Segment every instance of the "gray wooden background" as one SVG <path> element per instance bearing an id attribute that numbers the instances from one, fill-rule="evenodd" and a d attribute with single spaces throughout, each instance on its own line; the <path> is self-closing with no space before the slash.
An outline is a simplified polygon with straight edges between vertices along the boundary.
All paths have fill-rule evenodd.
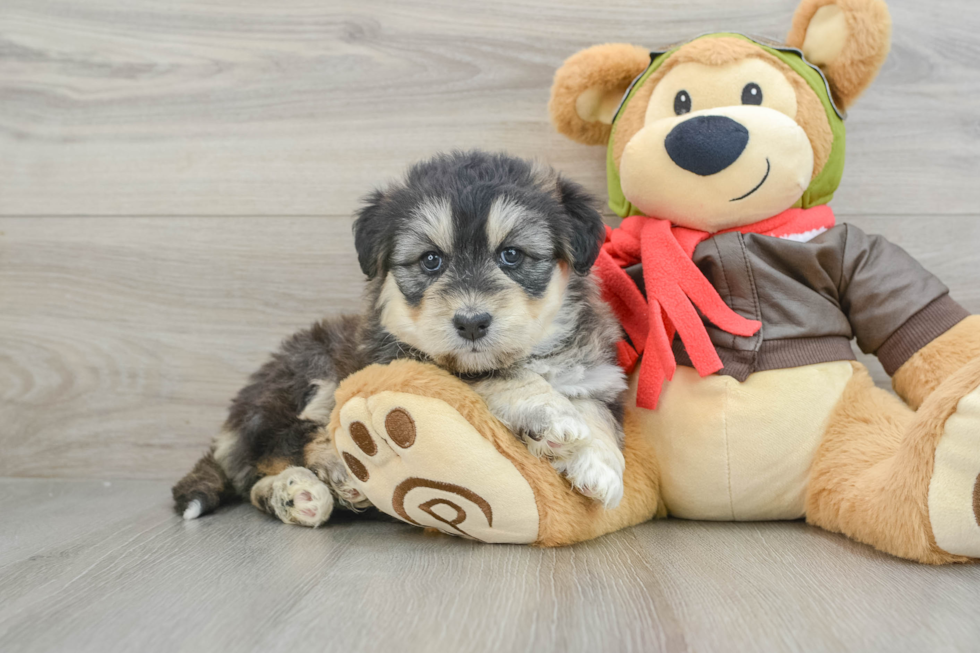
<path id="1" fill-rule="evenodd" d="M 0 0 L 0 652 L 87 651 L 489 651 L 975 651 L 980 637 L 980 567 L 928 568 L 906 563 L 799 522 L 754 524 L 655 521 L 561 551 L 482 545 L 429 535 L 403 524 L 341 520 L 316 530 L 285 526 L 245 505 L 188 523 L 172 514 L 168 488 L 194 462 L 223 421 L 226 402 L 283 336 L 327 314 L 359 310 L 362 285 L 349 233 L 358 198 L 417 159 L 447 148 L 496 148 L 546 161 L 605 198 L 603 150 L 572 144 L 553 132 L 545 112 L 552 73 L 565 57 L 595 42 L 630 41 L 652 47 L 720 28 L 781 37 L 788 31 L 795 0 L 433 0 Z M 892 0 L 895 48 L 878 82 L 851 112 L 847 177 L 833 205 L 841 218 L 899 242 L 945 279 L 958 299 L 980 313 L 980 3 L 975 0 Z"/>
<path id="2" fill-rule="evenodd" d="M 351 214 L 360 196 L 423 156 L 445 148 L 496 148 L 546 161 L 605 198 L 603 150 L 569 143 L 552 130 L 545 111 L 552 73 L 565 57 L 595 42 L 626 41 L 655 46 L 719 28 L 781 37 L 788 31 L 794 0 L 477 1 L 255 0 L 0 0 L 0 437 L 0 476 L 27 477 L 174 479 L 187 469 L 219 427 L 229 398 L 283 336 L 325 315 L 359 310 L 361 284 L 350 237 Z M 980 2 L 893 0 L 894 50 L 878 81 L 851 112 L 846 179 L 833 205 L 841 218 L 894 239 L 941 276 L 969 309 L 980 312 L 980 39 Z"/>

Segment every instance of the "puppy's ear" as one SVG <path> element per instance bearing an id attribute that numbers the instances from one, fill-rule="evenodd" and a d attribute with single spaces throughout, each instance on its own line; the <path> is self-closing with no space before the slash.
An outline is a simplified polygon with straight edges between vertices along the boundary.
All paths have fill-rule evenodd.
<path id="1" fill-rule="evenodd" d="M 392 225 L 385 209 L 387 197 L 384 191 L 377 190 L 363 199 L 364 205 L 358 211 L 353 225 L 354 241 L 360 267 L 369 280 L 386 270 L 386 263 L 390 252 Z"/>
<path id="2" fill-rule="evenodd" d="M 650 62 L 649 52 L 641 47 L 627 44 L 606 44 L 594 46 L 579 52 L 567 59 L 555 74 L 549 107 L 552 122 L 560 133 L 580 143 L 594 145 L 606 144 L 610 135 L 612 119 L 619 103 L 632 81 L 646 69 Z"/>
<path id="3" fill-rule="evenodd" d="M 802 50 L 809 61 L 819 66 L 825 73 L 837 103 L 846 110 L 871 83 L 884 63 L 890 48 L 891 18 L 884 0 L 803 0 L 796 11 L 787 43 Z"/>
<path id="4" fill-rule="evenodd" d="M 580 185 L 559 177 L 557 183 L 559 199 L 569 219 L 567 223 L 568 229 L 566 236 L 570 247 L 570 256 L 573 269 L 580 274 L 587 274 L 591 268 L 599 254 L 601 246 L 605 239 L 605 227 L 600 214 L 595 207 L 595 201 Z"/>

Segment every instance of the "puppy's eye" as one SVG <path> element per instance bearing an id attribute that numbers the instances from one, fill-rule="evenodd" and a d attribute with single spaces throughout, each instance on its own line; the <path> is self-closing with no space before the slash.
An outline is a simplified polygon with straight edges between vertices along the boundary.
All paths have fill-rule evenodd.
<path id="1" fill-rule="evenodd" d="M 420 265 L 425 272 L 432 273 L 439 271 L 443 264 L 442 256 L 437 252 L 431 251 L 422 255 L 420 259 Z"/>
<path id="2" fill-rule="evenodd" d="M 687 91 L 681 90 L 676 95 L 674 99 L 674 113 L 679 116 L 690 112 L 692 108 L 692 101 L 690 96 Z"/>
<path id="3" fill-rule="evenodd" d="M 762 90 L 758 84 L 754 83 L 749 83 L 743 88 L 741 101 L 743 105 L 761 105 L 763 101 L 763 95 Z"/>
<path id="4" fill-rule="evenodd" d="M 513 267 L 519 264 L 523 260 L 524 255 L 521 251 L 514 248 L 508 248 L 501 251 L 499 256 L 501 264 L 508 267 Z"/>

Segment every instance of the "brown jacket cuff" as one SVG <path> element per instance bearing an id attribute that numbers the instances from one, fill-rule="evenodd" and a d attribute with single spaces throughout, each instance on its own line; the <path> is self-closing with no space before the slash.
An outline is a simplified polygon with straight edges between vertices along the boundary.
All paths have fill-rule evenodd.
<path id="1" fill-rule="evenodd" d="M 910 358 L 921 349 L 950 329 L 968 316 L 969 312 L 947 295 L 943 295 L 932 302 L 912 317 L 888 338 L 875 353 L 890 377 Z"/>

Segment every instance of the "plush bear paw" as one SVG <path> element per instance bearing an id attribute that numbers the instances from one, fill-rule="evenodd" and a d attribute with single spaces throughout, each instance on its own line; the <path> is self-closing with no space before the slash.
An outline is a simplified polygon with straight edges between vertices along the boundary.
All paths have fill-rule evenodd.
<path id="1" fill-rule="evenodd" d="M 535 497 L 530 485 L 509 460 L 452 407 L 438 399 L 410 394 L 385 391 L 366 398 L 354 396 L 340 408 L 340 426 L 334 435 L 337 448 L 356 488 L 381 510 L 413 525 L 436 528 L 444 533 L 489 542 L 530 543 L 537 539 L 539 522 Z"/>
<path id="2" fill-rule="evenodd" d="M 940 548 L 952 554 L 980 558 L 980 388 L 976 388 L 959 400 L 954 411 L 945 422 L 935 453 L 933 473 L 930 481 L 928 498 L 929 518 L 936 543 Z"/>

